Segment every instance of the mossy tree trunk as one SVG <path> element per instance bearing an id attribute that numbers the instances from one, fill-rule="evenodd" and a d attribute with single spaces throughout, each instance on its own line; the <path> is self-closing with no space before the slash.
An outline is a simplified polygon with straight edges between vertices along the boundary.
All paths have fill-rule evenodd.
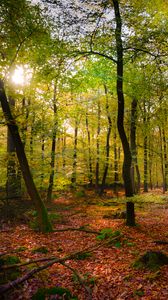
<path id="1" fill-rule="evenodd" d="M 44 232 L 48 232 L 52 231 L 52 227 L 48 217 L 48 214 L 43 202 L 37 190 L 32 177 L 26 155 L 25 153 L 23 144 L 21 140 L 19 132 L 18 127 L 11 113 L 8 101 L 6 95 L 3 82 L 4 81 L 0 80 L 0 100 L 2 108 L 7 125 L 12 137 L 14 145 L 15 145 L 17 157 L 19 162 L 22 173 L 28 193 L 36 208 L 38 216 L 38 223 L 40 231 Z"/>

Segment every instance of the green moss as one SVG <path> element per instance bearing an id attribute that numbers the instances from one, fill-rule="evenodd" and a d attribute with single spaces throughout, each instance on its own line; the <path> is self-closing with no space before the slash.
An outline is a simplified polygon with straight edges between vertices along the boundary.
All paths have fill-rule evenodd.
<path id="1" fill-rule="evenodd" d="M 134 296 L 139 296 L 140 297 L 144 296 L 144 291 L 141 289 L 137 290 L 134 291 Z"/>
<path id="2" fill-rule="evenodd" d="M 3 271 L 0 274 L 0 284 L 4 284 L 10 281 L 12 281 L 19 277 L 22 274 L 17 266 L 15 268 Z M 19 258 L 16 256 L 9 256 L 9 255 L 0 259 L 0 266 L 7 265 L 13 265 L 17 264 L 21 262 Z"/>
<path id="3" fill-rule="evenodd" d="M 83 253 L 78 254 L 74 257 L 78 260 L 83 260 L 88 258 L 92 256 L 92 254 L 88 252 L 85 252 Z"/>
<path id="4" fill-rule="evenodd" d="M 4 264 L 7 265 L 11 265 L 15 264 L 20 263 L 20 259 L 16 256 L 5 256 L 4 259 Z"/>
<path id="5" fill-rule="evenodd" d="M 41 253 L 45 254 L 49 252 L 47 248 L 44 246 L 40 247 L 39 247 L 32 250 L 32 253 Z"/>
<path id="6" fill-rule="evenodd" d="M 48 296 L 53 295 L 58 296 L 60 297 L 56 299 L 63 300 L 77 300 L 77 297 L 73 296 L 72 295 L 70 291 L 66 288 L 62 287 L 54 287 L 50 288 L 42 288 L 38 289 L 38 291 L 33 295 L 32 300 L 45 300 L 47 298 L 48 300 Z"/>
<path id="7" fill-rule="evenodd" d="M 133 265 L 134 268 L 147 268 L 151 270 L 158 270 L 161 266 L 166 265 L 168 264 L 168 256 L 165 254 L 159 251 L 147 251 L 147 252 L 135 261 Z"/>

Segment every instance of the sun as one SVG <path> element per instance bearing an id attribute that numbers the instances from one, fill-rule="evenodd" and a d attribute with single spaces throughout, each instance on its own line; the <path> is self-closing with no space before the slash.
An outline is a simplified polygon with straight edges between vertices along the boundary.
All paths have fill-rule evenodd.
<path id="1" fill-rule="evenodd" d="M 24 70 L 22 66 L 18 66 L 14 71 L 14 72 L 12 76 L 12 81 L 16 84 L 23 85 L 25 80 L 24 75 Z"/>

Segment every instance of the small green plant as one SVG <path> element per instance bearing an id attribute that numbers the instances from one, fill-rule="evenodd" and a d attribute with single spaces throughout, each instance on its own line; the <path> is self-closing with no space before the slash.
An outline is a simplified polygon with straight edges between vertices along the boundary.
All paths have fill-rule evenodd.
<path id="1" fill-rule="evenodd" d="M 3 284 L 9 281 L 13 281 L 14 280 L 18 277 L 19 277 L 21 273 L 18 267 L 16 266 L 14 269 L 10 270 L 5 270 L 5 272 L 1 272 L 0 277 L 0 284 Z M 8 256 L 10 255 L 6 256 L 0 259 L 0 267 L 4 265 L 14 265 L 20 263 L 20 259 L 16 256 Z"/>
<path id="2" fill-rule="evenodd" d="M 44 246 L 40 247 L 39 247 L 32 250 L 32 253 L 41 253 L 45 254 L 49 252 L 47 248 Z"/>
<path id="3" fill-rule="evenodd" d="M 60 214 L 56 213 L 50 213 L 49 216 L 50 221 L 52 222 L 56 220 L 59 220 L 60 221 L 62 217 L 61 216 Z"/>
<path id="4" fill-rule="evenodd" d="M 115 231 L 113 232 L 111 228 L 104 228 L 106 229 L 102 229 L 100 232 L 100 233 L 96 238 L 99 240 L 101 240 L 113 238 L 121 235 L 120 231 Z"/>
<path id="5" fill-rule="evenodd" d="M 4 264 L 7 265 L 11 265 L 15 264 L 20 263 L 20 259 L 16 256 L 6 256 L 4 259 Z"/>
<path id="6" fill-rule="evenodd" d="M 31 212 L 31 214 L 33 217 L 37 217 L 38 214 L 36 210 L 35 210 Z"/>
<path id="7" fill-rule="evenodd" d="M 24 246 L 21 246 L 17 248 L 16 251 L 17 252 L 21 252 L 27 250 L 28 248 Z"/>
<path id="8" fill-rule="evenodd" d="M 32 300 L 43 300 L 48 299 L 48 296 L 54 295 L 60 297 L 54 299 L 65 300 L 77 300 L 77 297 L 72 295 L 68 288 L 60 287 L 52 287 L 50 288 L 42 288 L 38 289 L 38 291 L 33 295 Z"/>
<path id="9" fill-rule="evenodd" d="M 38 223 L 36 217 L 35 219 L 30 221 L 29 224 L 30 228 L 34 230 L 34 231 L 38 231 L 39 229 Z"/>
<path id="10" fill-rule="evenodd" d="M 127 246 L 131 247 L 135 246 L 135 243 L 131 242 L 127 241 L 129 240 L 124 240 L 124 244 Z"/>
<path id="11" fill-rule="evenodd" d="M 136 295 L 140 297 L 144 296 L 144 291 L 141 289 L 137 290 L 134 291 L 134 296 L 136 296 Z"/>
<path id="12" fill-rule="evenodd" d="M 81 198 L 86 196 L 85 191 L 84 190 L 80 190 L 76 192 L 76 197 Z"/>
<path id="13" fill-rule="evenodd" d="M 121 248 L 122 246 L 120 241 L 116 241 L 118 242 L 114 243 L 114 246 L 117 248 Z"/>

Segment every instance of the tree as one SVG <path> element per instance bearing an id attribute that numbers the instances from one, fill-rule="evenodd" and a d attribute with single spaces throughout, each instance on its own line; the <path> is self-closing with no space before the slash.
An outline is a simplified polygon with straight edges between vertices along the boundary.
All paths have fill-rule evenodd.
<path id="1" fill-rule="evenodd" d="M 2 80 L 0 80 L 0 99 L 2 108 L 6 121 L 8 128 L 9 129 L 15 146 L 18 159 L 22 173 L 27 189 L 29 195 L 34 204 L 37 211 L 38 217 L 38 223 L 39 227 L 42 232 L 48 232 L 52 231 L 52 227 L 48 217 L 47 211 L 41 198 L 37 190 L 32 177 L 29 167 L 26 155 L 25 154 L 23 143 L 22 143 L 19 132 L 18 127 L 11 113 L 4 88 L 4 85 Z"/>
<path id="2" fill-rule="evenodd" d="M 131 177 L 131 168 L 132 158 L 130 149 L 127 137 L 125 132 L 123 123 L 124 121 L 124 104 L 123 81 L 123 48 L 121 34 L 122 36 L 122 21 L 121 19 L 118 0 L 113 0 L 116 24 L 115 35 L 116 40 L 117 62 L 117 85 L 118 105 L 118 109 L 117 124 L 118 130 L 122 144 L 124 153 L 123 172 L 123 176 L 125 188 L 125 191 L 126 197 L 132 197 L 133 195 L 133 187 Z M 134 203 L 128 200 L 127 205 L 127 225 L 132 226 L 136 225 L 135 224 Z"/>

